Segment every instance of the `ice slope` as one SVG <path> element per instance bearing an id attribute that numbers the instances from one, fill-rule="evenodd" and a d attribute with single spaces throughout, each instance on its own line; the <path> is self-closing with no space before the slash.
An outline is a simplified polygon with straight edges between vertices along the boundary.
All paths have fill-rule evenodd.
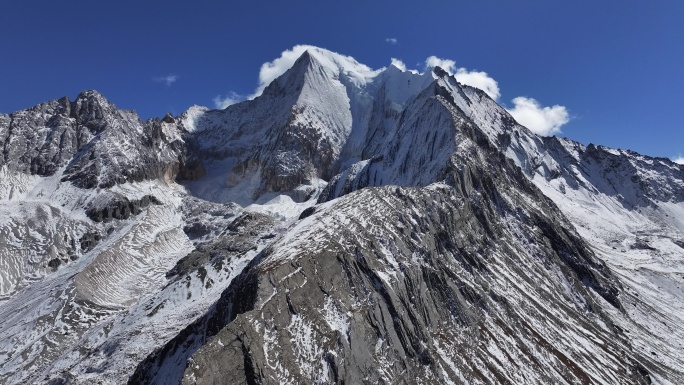
<path id="1" fill-rule="evenodd" d="M 558 162 L 562 168 L 561 177 L 550 179 L 536 173 L 533 180 L 561 209 L 576 226 L 579 232 L 622 281 L 624 288 L 625 313 L 614 313 L 615 323 L 628 331 L 639 353 L 662 371 L 671 375 L 670 380 L 682 377 L 684 360 L 681 324 L 684 320 L 684 238 L 681 222 L 684 212 L 684 172 L 680 166 L 665 159 L 650 158 L 627 151 L 615 150 L 594 146 L 584 147 L 567 139 L 547 140 L 563 150 L 564 162 Z M 565 186 L 573 174 L 578 182 L 572 187 Z"/>

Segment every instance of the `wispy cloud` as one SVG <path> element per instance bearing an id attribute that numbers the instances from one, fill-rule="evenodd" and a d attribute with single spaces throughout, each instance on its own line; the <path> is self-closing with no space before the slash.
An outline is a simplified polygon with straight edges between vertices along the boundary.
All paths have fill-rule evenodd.
<path id="1" fill-rule="evenodd" d="M 231 105 L 235 104 L 244 100 L 245 100 L 245 97 L 236 93 L 231 91 L 227 96 L 223 97 L 219 95 L 213 98 L 213 101 L 216 109 L 224 109 Z"/>
<path id="2" fill-rule="evenodd" d="M 292 49 L 283 51 L 280 57 L 275 59 L 272 61 L 263 63 L 260 69 L 259 76 L 259 85 L 253 94 L 249 96 L 249 99 L 259 96 L 263 91 L 271 82 L 291 68 L 295 61 L 308 49 L 313 48 L 312 46 L 304 45 L 295 45 Z"/>
<path id="3" fill-rule="evenodd" d="M 398 68 L 402 71 L 406 71 L 407 69 L 407 68 L 404 62 L 400 60 L 395 58 L 391 58 L 391 65 L 393 65 Z"/>
<path id="4" fill-rule="evenodd" d="M 425 60 L 425 64 L 426 70 L 436 67 L 440 67 L 449 73 L 453 75 L 456 70 L 456 61 L 449 59 L 443 59 L 433 55 L 429 57 Z"/>
<path id="5" fill-rule="evenodd" d="M 260 69 L 259 76 L 259 84 L 256 90 L 246 98 L 252 99 L 260 95 L 263 91 L 271 82 L 291 68 L 298 58 L 307 50 L 317 51 L 321 51 L 321 48 L 309 45 L 296 45 L 291 49 L 283 51 L 279 57 L 269 62 L 263 63 Z M 370 68 L 356 62 L 354 58 L 331 52 L 336 58 L 332 61 L 340 60 L 351 63 L 354 62 L 356 66 L 365 68 L 370 72 Z M 339 63 L 335 65 L 341 65 Z"/>
<path id="6" fill-rule="evenodd" d="M 393 37 L 389 37 L 391 38 L 386 38 L 385 41 L 393 45 L 399 44 L 398 43 L 398 39 Z"/>
<path id="7" fill-rule="evenodd" d="M 154 77 L 152 80 L 159 83 L 164 83 L 167 87 L 170 86 L 178 80 L 178 76 L 174 74 L 170 74 L 165 76 Z"/>
<path id="8" fill-rule="evenodd" d="M 543 106 L 534 98 L 519 96 L 512 100 L 514 107 L 507 110 L 516 120 L 520 124 L 525 126 L 536 134 L 544 136 L 549 136 L 561 132 L 561 127 L 570 121 L 570 116 L 566 107 L 558 105 L 554 105 L 550 107 Z M 443 59 L 435 56 L 431 56 L 426 59 L 425 63 L 426 69 L 438 66 L 454 76 L 460 83 L 481 89 L 490 96 L 493 100 L 498 101 L 501 95 L 497 81 L 490 77 L 486 72 L 457 67 L 455 60 Z"/>
<path id="9" fill-rule="evenodd" d="M 684 165 L 684 156 L 681 156 L 681 155 L 672 159 L 673 161 L 674 162 L 678 164 Z"/>
<path id="10" fill-rule="evenodd" d="M 513 109 L 508 109 L 508 112 L 515 118 L 517 122 L 523 125 L 538 135 L 547 136 L 553 135 L 559 133 L 562 126 L 569 122 L 570 117 L 566 107 L 558 105 L 550 107 L 542 107 L 538 101 L 532 98 L 522 97 L 515 97 L 512 101 L 515 105 Z"/>
<path id="11" fill-rule="evenodd" d="M 496 101 L 501 96 L 498 83 L 485 72 L 481 71 L 471 71 L 465 68 L 458 68 L 455 61 L 450 59 L 443 59 L 435 56 L 431 56 L 426 59 L 425 63 L 426 69 L 437 67 L 442 68 L 450 74 L 455 76 L 460 83 L 481 89 Z"/>
<path id="12" fill-rule="evenodd" d="M 464 68 L 458 68 L 455 74 L 456 79 L 461 83 L 481 89 L 486 93 L 494 100 L 498 100 L 501 94 L 497 81 L 490 77 L 486 72 L 480 71 L 470 71 Z"/>

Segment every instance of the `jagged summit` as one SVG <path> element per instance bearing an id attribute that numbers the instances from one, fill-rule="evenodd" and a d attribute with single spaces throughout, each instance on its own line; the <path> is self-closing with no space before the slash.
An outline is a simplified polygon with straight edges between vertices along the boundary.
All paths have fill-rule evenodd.
<path id="1" fill-rule="evenodd" d="M 81 92 L 80 92 L 75 99 L 75 101 L 79 100 L 80 99 L 96 99 L 101 100 L 109 104 L 109 103 L 106 99 L 101 93 L 96 90 L 85 90 Z"/>
<path id="2" fill-rule="evenodd" d="M 489 383 L 678 384 L 684 382 L 684 283 L 680 274 L 684 269 L 684 167 L 663 159 L 531 133 L 483 91 L 463 84 L 438 66 L 422 74 L 393 65 L 374 70 L 347 56 L 311 46 L 299 46 L 263 68 L 259 96 L 218 111 L 195 105 L 179 116 L 141 121 L 134 112 L 119 110 L 99 93 L 87 90 L 72 100 L 63 98 L 0 117 L 0 382 L 63 384 L 362 383 L 485 384 Z"/>
<path id="3" fill-rule="evenodd" d="M 328 50 L 314 47 L 309 47 L 302 55 L 299 60 L 303 58 L 308 58 L 308 61 L 318 63 L 323 68 L 331 74 L 336 75 L 344 83 L 350 83 L 358 87 L 362 87 L 367 84 L 379 74 L 384 69 L 374 70 L 365 65 L 361 64 L 351 57 L 338 54 Z"/>

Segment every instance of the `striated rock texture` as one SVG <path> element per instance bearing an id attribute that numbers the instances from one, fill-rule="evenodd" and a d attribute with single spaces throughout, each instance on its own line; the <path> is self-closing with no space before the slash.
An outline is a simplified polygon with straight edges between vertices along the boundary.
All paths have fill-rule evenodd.
<path id="1" fill-rule="evenodd" d="M 429 190 L 384 188 L 367 190 L 345 198 L 327 210 L 311 217 L 312 225 L 295 244 L 273 246 L 254 269 L 239 279 L 217 306 L 227 310 L 213 314 L 206 324 L 206 332 L 215 332 L 216 324 L 231 321 L 191 356 L 182 383 L 215 384 L 266 383 L 490 383 L 553 383 L 559 381 L 583 383 L 648 383 L 647 372 L 637 360 L 624 335 L 595 304 L 597 296 L 589 290 L 601 291 L 612 306 L 621 306 L 616 297 L 618 288 L 575 235 L 553 231 L 563 225 L 543 215 L 550 212 L 534 212 L 531 217 L 510 212 L 510 222 L 503 224 L 482 213 L 492 210 L 511 210 L 509 201 L 496 208 L 480 200 L 468 202 L 475 190 L 468 186 L 468 196 L 461 196 L 449 185 Z M 549 226 L 520 240 L 514 241 L 516 235 L 530 231 L 536 225 Z M 507 243 L 481 242 L 482 237 L 506 238 Z M 588 341 L 579 352 L 575 346 L 577 340 Z M 364 197 L 362 206 L 354 201 Z M 176 341 L 174 346 L 188 346 Z"/>
<path id="2" fill-rule="evenodd" d="M 0 117 L 0 383 L 110 384 L 681 384 L 684 379 L 684 169 L 671 161 L 555 137 L 536 137 L 478 88 L 464 86 L 440 67 L 420 74 L 393 67 L 374 70 L 348 57 L 312 46 L 257 97 L 219 111 L 194 106 L 181 115 L 142 121 L 133 112 L 119 110 L 93 90 Z"/>

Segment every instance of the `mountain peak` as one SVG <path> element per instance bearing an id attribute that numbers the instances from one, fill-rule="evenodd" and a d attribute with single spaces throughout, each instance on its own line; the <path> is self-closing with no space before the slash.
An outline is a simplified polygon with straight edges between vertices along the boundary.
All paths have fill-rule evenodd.
<path id="1" fill-rule="evenodd" d="M 107 103 L 109 103 L 107 99 L 99 92 L 96 90 L 84 90 L 78 94 L 74 101 L 85 100 L 94 100 L 103 101 Z"/>
<path id="2" fill-rule="evenodd" d="M 451 76 L 448 72 L 439 66 L 434 66 L 436 67 L 433 67 L 432 71 L 436 76 L 440 78 L 447 77 Z"/>
<path id="3" fill-rule="evenodd" d="M 346 85 L 352 85 L 356 87 L 362 87 L 371 82 L 384 68 L 378 70 L 374 70 L 367 66 L 356 61 L 353 57 L 347 56 L 322 48 L 310 45 L 298 45 L 289 50 L 283 52 L 281 57 L 263 65 L 261 69 L 260 78 L 264 88 L 273 81 L 279 78 L 284 74 L 291 71 L 294 66 L 299 67 L 315 63 L 320 67 L 321 73 L 332 79 L 337 79 Z M 261 92 L 257 90 L 257 95 Z"/>

